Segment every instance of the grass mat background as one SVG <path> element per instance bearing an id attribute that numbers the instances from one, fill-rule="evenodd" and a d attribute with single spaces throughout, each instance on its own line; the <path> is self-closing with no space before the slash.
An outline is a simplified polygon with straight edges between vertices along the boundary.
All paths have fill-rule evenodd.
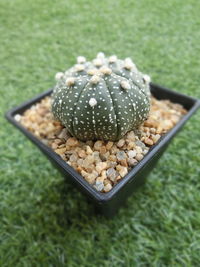
<path id="1" fill-rule="evenodd" d="M 131 56 L 142 71 L 151 75 L 153 81 L 191 96 L 200 97 L 199 55 L 200 51 L 200 22 L 199 18 L 200 2 L 195 0 L 141 1 L 118 0 L 114 1 L 76 1 L 18 0 L 12 1 L 0 0 L 0 34 L 1 38 L 0 53 L 0 176 L 0 266 L 153 266 L 198 266 L 200 249 L 200 214 L 199 210 L 200 196 L 200 133 L 199 112 L 189 121 L 182 132 L 177 136 L 161 159 L 159 163 L 149 177 L 147 184 L 131 197 L 115 218 L 108 220 L 99 216 L 94 216 L 92 207 L 74 187 L 64 182 L 62 176 L 55 170 L 44 156 L 18 131 L 4 120 L 4 112 L 43 91 L 53 86 L 55 72 L 71 67 L 77 55 L 84 55 L 90 59 L 99 51 L 124 57 Z"/>

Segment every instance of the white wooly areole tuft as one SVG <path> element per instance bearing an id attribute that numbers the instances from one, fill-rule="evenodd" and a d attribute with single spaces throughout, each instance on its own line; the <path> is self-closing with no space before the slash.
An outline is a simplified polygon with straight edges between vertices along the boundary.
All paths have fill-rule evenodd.
<path id="1" fill-rule="evenodd" d="M 96 75 L 92 76 L 92 78 L 90 80 L 92 84 L 96 84 L 100 81 L 100 77 L 97 75 Z"/>
<path id="2" fill-rule="evenodd" d="M 57 72 L 55 76 L 55 80 L 58 81 L 64 76 L 64 73 L 62 72 Z"/>
<path id="3" fill-rule="evenodd" d="M 75 81 L 75 78 L 74 77 L 70 77 L 66 79 L 66 84 L 67 86 L 71 86 L 74 85 Z"/>
<path id="4" fill-rule="evenodd" d="M 97 55 L 97 58 L 104 59 L 105 58 L 105 54 L 103 52 L 99 52 Z"/>
<path id="5" fill-rule="evenodd" d="M 151 79 L 149 75 L 145 74 L 144 73 L 143 78 L 146 83 L 150 83 L 151 81 Z"/>
<path id="6" fill-rule="evenodd" d="M 84 70 L 84 68 L 85 70 L 84 65 L 80 64 L 78 64 L 75 66 L 75 70 L 79 72 Z"/>
<path id="7" fill-rule="evenodd" d="M 88 75 L 94 75 L 99 73 L 99 70 L 94 68 L 95 69 L 89 69 L 87 72 Z"/>
<path id="8" fill-rule="evenodd" d="M 90 98 L 89 103 L 90 106 L 93 107 L 98 104 L 97 103 L 97 102 L 95 98 Z"/>
<path id="9" fill-rule="evenodd" d="M 82 64 L 86 62 L 86 58 L 83 56 L 78 56 L 77 58 L 77 62 L 78 64 Z"/>
<path id="10" fill-rule="evenodd" d="M 110 56 L 108 60 L 110 64 L 111 63 L 115 63 L 117 60 L 117 56 L 115 55 L 111 55 L 113 56 Z"/>
<path id="11" fill-rule="evenodd" d="M 102 59 L 98 58 L 97 58 L 93 60 L 93 64 L 98 67 L 102 66 L 103 64 L 103 63 Z"/>
<path id="12" fill-rule="evenodd" d="M 127 57 L 128 58 L 125 58 L 124 62 L 127 63 L 134 64 L 131 58 Z"/>
<path id="13" fill-rule="evenodd" d="M 131 86 L 129 82 L 127 81 L 121 81 L 120 86 L 121 84 L 121 87 L 125 90 L 130 90 L 131 88 Z"/>
<path id="14" fill-rule="evenodd" d="M 131 59 L 132 58 L 126 58 L 124 61 L 124 68 L 128 70 L 133 70 L 131 69 L 136 70 L 137 70 L 136 66 Z"/>
<path id="15" fill-rule="evenodd" d="M 100 71 L 102 74 L 109 75 L 112 73 L 112 70 L 109 68 L 105 66 L 104 65 L 101 69 L 100 67 Z"/>

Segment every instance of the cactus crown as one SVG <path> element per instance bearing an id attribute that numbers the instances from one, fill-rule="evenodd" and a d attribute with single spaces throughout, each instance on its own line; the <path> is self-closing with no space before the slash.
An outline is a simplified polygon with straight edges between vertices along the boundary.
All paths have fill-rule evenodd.
<path id="1" fill-rule="evenodd" d="M 55 117 L 61 121 L 71 134 L 81 140 L 94 140 L 98 139 L 115 141 L 119 139 L 129 131 L 137 127 L 147 118 L 150 107 L 150 91 L 149 89 L 150 77 L 139 72 L 130 58 L 123 60 L 118 59 L 114 54 L 108 58 L 102 53 L 98 53 L 96 58 L 88 63 L 84 57 L 80 56 L 77 59 L 77 64 L 64 73 L 60 72 L 55 75 L 57 82 L 52 95 L 52 111 Z"/>

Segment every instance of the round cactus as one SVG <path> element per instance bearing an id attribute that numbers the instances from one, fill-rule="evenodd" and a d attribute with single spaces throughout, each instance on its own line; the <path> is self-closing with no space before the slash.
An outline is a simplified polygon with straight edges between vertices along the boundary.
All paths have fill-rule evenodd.
<path id="1" fill-rule="evenodd" d="M 97 139 L 117 141 L 128 132 L 139 126 L 148 116 L 150 107 L 150 92 L 149 87 L 150 79 L 148 75 L 145 75 L 138 71 L 135 65 L 130 58 L 121 60 L 114 56 L 106 58 L 103 53 L 99 53 L 93 61 L 89 62 L 83 57 L 77 57 L 77 64 L 64 73 L 58 72 L 56 76 L 57 83 L 52 94 L 52 111 L 55 117 L 60 120 L 62 124 L 66 127 L 71 134 L 81 140 L 95 140 Z"/>

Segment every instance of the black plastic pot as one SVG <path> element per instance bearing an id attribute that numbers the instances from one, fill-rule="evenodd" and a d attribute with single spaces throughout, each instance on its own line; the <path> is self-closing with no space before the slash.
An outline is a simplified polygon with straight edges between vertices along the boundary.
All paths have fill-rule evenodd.
<path id="1" fill-rule="evenodd" d="M 196 110 L 200 107 L 200 102 L 199 100 L 170 90 L 158 85 L 151 83 L 151 93 L 158 99 L 168 99 L 172 101 L 183 105 L 189 112 L 176 124 L 176 126 L 163 136 L 161 138 L 157 144 L 153 146 L 141 161 L 108 193 L 101 193 L 96 191 L 91 185 L 86 182 L 80 174 L 79 174 L 48 146 L 44 144 L 36 137 L 32 133 L 28 131 L 18 122 L 13 118 L 17 114 L 21 114 L 31 106 L 39 101 L 46 96 L 51 94 L 52 90 L 47 91 L 24 103 L 18 107 L 14 108 L 6 113 L 6 118 L 26 135 L 51 161 L 64 175 L 69 180 L 75 184 L 95 205 L 98 211 L 104 215 L 109 217 L 115 214 L 115 213 L 128 196 L 140 185 L 144 183 L 147 176 L 155 165 L 162 154 L 172 139 Z"/>

